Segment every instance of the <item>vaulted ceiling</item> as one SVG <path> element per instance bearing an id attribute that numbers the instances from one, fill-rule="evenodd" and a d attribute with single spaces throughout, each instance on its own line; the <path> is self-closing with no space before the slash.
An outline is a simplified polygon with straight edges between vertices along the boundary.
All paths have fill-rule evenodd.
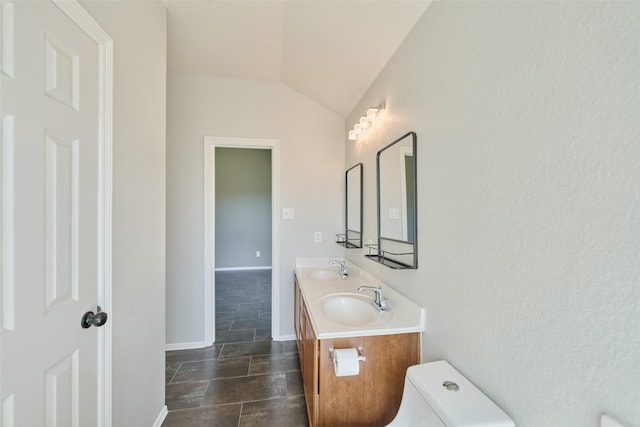
<path id="1" fill-rule="evenodd" d="M 192 73 L 211 76 L 279 81 L 332 110 L 343 117 L 347 116 L 429 5 L 431 0 L 343 0 L 339 1 L 325 0 L 251 1 L 245 0 L 204 0 L 200 1 L 167 1 L 168 13 L 168 72 Z"/>

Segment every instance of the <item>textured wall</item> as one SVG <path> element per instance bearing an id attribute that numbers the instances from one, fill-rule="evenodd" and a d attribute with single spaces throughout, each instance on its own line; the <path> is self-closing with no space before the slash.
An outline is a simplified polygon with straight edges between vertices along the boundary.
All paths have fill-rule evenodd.
<path id="1" fill-rule="evenodd" d="M 203 314 L 202 309 L 203 277 L 203 136 L 219 136 L 278 139 L 280 155 L 278 173 L 280 185 L 279 199 L 273 201 L 281 207 L 295 208 L 296 220 L 280 220 L 280 264 L 272 267 L 280 269 L 280 305 L 281 335 L 293 335 L 293 273 L 296 257 L 341 255 L 343 251 L 335 242 L 335 234 L 344 228 L 344 120 L 334 113 L 279 83 L 185 75 L 168 75 L 167 176 L 167 344 L 203 342 Z M 323 243 L 313 243 L 313 231 L 322 231 Z"/>
<path id="2" fill-rule="evenodd" d="M 166 80 L 166 9 L 160 2 L 134 2 L 90 1 L 82 4 L 114 39 L 113 193 L 113 311 L 110 315 L 113 329 L 113 426 L 151 426 L 164 406 L 165 274 L 165 172 Z"/>
<path id="3" fill-rule="evenodd" d="M 271 266 L 272 233 L 271 150 L 257 149 L 215 148 L 215 248 L 215 268 L 226 268 Z M 259 258 L 255 254 L 258 249 L 262 253 Z"/>
<path id="4" fill-rule="evenodd" d="M 345 123 L 348 129 L 367 108 L 386 98 L 388 108 L 381 120 L 356 143 L 347 142 L 346 164 L 365 162 L 365 239 L 375 239 L 375 151 L 411 129 L 418 133 L 418 217 L 420 269 L 416 271 L 392 271 L 363 258 L 360 251 L 347 251 L 347 256 L 428 309 L 428 323 L 423 346 L 425 360 L 447 359 L 509 413 L 520 427 L 581 427 L 598 425 L 599 414 L 606 411 L 628 425 L 640 424 L 640 24 L 640 2 L 433 2 Z"/>

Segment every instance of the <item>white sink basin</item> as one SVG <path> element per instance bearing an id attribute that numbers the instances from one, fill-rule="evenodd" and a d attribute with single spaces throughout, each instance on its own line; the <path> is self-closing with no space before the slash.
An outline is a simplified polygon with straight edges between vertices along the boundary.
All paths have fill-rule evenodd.
<path id="1" fill-rule="evenodd" d="M 393 316 L 391 312 L 380 312 L 371 305 L 371 297 L 364 295 L 352 293 L 339 293 L 327 295 L 321 300 L 321 309 L 324 314 L 330 320 L 337 323 L 348 326 L 359 326 L 380 325 L 386 323 L 391 320 Z"/>
<path id="2" fill-rule="evenodd" d="M 335 270 L 327 269 L 314 269 L 308 273 L 310 278 L 321 281 L 327 281 L 339 279 L 341 277 L 339 272 Z"/>

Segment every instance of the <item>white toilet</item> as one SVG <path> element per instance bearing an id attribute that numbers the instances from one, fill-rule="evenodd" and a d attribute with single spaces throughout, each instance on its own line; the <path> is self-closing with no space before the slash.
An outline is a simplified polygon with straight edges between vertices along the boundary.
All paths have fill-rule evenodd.
<path id="1" fill-rule="evenodd" d="M 409 367 L 406 374 L 404 390 L 400 407 L 397 415 L 388 427 L 515 427 L 513 420 L 508 416 L 484 394 L 444 360 Z"/>

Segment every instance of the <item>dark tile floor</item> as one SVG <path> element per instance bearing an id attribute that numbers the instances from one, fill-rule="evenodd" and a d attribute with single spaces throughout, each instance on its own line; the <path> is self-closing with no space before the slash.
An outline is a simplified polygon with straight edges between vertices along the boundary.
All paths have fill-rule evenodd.
<path id="1" fill-rule="evenodd" d="M 216 312 L 216 344 L 225 343 L 255 341 L 271 339 L 271 270 L 250 270 L 246 271 L 226 271 L 216 272 L 215 308 Z"/>
<path id="2" fill-rule="evenodd" d="M 270 271 L 216 272 L 216 344 L 208 348 L 166 352 L 166 402 L 170 411 L 162 427 L 241 426 L 308 426 L 302 383 L 295 341 L 271 342 L 270 317 Z"/>

